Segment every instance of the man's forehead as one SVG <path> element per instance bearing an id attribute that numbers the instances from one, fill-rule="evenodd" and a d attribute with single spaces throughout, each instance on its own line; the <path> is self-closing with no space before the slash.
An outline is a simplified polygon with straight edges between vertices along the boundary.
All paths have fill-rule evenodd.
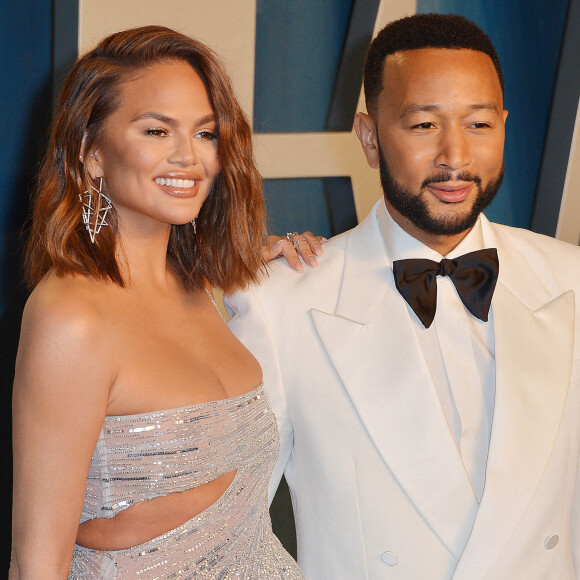
<path id="1" fill-rule="evenodd" d="M 497 74 L 495 67 L 491 58 L 487 53 L 469 48 L 424 47 L 418 48 L 402 50 L 389 54 L 385 57 L 383 74 L 389 69 L 405 67 L 410 68 L 416 66 L 422 68 L 430 68 L 430 61 L 437 60 L 440 65 L 444 62 L 451 68 L 455 65 L 458 67 L 462 66 L 466 59 L 483 62 L 493 70 Z"/>
<path id="2" fill-rule="evenodd" d="M 382 93 L 394 91 L 410 84 L 419 90 L 430 86 L 431 81 L 447 76 L 452 83 L 462 78 L 470 85 L 476 78 L 482 88 L 482 84 L 492 91 L 498 90 L 502 94 L 500 80 L 491 57 L 483 52 L 471 49 L 439 48 L 421 48 L 399 51 L 386 56 L 383 71 Z"/>

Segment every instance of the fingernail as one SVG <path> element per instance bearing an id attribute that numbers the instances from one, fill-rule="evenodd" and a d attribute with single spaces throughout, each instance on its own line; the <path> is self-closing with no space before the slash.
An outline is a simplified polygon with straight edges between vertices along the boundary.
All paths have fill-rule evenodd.
<path id="1" fill-rule="evenodd" d="M 318 265 L 318 263 L 315 257 L 316 256 L 310 255 L 305 258 L 306 263 L 313 267 L 317 267 Z"/>
<path id="2" fill-rule="evenodd" d="M 293 261 L 292 268 L 299 272 L 304 273 L 304 267 L 301 261 L 300 260 L 298 260 L 294 262 Z"/>
<path id="3" fill-rule="evenodd" d="M 328 241 L 328 239 L 324 237 L 321 237 L 320 240 L 322 244 L 326 244 Z"/>
<path id="4" fill-rule="evenodd" d="M 323 255 L 323 250 L 322 245 L 316 245 L 314 248 L 314 252 L 316 256 L 320 256 Z"/>

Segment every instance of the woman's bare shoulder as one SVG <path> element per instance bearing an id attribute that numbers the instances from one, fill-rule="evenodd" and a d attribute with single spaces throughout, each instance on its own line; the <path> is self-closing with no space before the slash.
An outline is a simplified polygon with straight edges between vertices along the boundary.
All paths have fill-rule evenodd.
<path id="1" fill-rule="evenodd" d="M 23 320 L 33 322 L 50 324 L 52 326 L 74 328 L 88 327 L 93 324 L 97 324 L 104 310 L 102 294 L 99 290 L 104 284 L 81 276 L 71 276 L 59 277 L 49 274 L 35 287 L 28 299 L 24 311 Z"/>
<path id="2" fill-rule="evenodd" d="M 28 299 L 23 312 L 20 339 L 20 349 L 34 348 L 37 353 L 53 357 L 58 354 L 72 356 L 104 346 L 104 337 L 101 331 L 106 311 L 101 290 L 102 283 L 78 276 L 57 277 L 49 274 L 34 289 Z"/>
<path id="3" fill-rule="evenodd" d="M 41 391 L 64 394 L 71 398 L 73 392 L 78 393 L 77 383 L 79 376 L 83 376 L 83 384 L 87 393 L 92 392 L 91 397 L 104 398 L 116 374 L 115 359 L 110 353 L 107 338 L 101 330 L 103 319 L 103 301 L 99 295 L 99 283 L 79 277 L 62 277 L 48 276 L 33 290 L 24 309 L 18 353 L 16 362 L 15 393 L 33 391 L 37 394 Z"/>

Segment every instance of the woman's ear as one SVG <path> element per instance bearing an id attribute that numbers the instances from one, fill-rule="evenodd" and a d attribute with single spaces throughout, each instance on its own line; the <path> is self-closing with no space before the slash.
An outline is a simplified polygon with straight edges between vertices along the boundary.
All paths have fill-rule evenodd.
<path id="1" fill-rule="evenodd" d="M 98 150 L 87 151 L 87 134 L 86 130 L 82 137 L 80 156 L 79 154 L 79 159 L 85 166 L 87 171 L 92 179 L 96 179 L 103 176 L 103 172 L 101 166 L 98 155 Z"/>
<path id="2" fill-rule="evenodd" d="M 359 112 L 355 115 L 354 126 L 355 131 L 360 141 L 369 166 L 375 169 L 379 167 L 379 154 L 375 123 L 371 116 L 365 113 Z"/>

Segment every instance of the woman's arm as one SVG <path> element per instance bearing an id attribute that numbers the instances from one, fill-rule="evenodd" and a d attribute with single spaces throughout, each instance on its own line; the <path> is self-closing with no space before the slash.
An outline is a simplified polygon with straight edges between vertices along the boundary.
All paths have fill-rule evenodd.
<path id="1" fill-rule="evenodd" d="M 66 284 L 62 281 L 41 283 L 29 300 L 24 313 L 17 359 L 13 400 L 14 468 L 13 546 L 10 578 L 21 580 L 56 579 L 67 578 L 82 508 L 88 468 L 105 417 L 109 388 L 112 382 L 110 357 L 104 340 L 99 331 L 99 312 L 85 300 L 66 289 Z"/>

